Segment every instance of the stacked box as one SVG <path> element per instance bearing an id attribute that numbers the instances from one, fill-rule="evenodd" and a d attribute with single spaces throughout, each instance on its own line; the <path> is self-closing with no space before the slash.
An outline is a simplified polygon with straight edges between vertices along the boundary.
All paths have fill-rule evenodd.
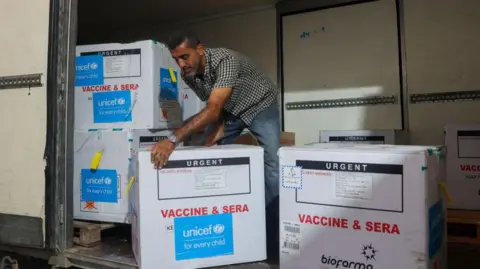
<path id="1" fill-rule="evenodd" d="M 385 268 L 394 269 L 417 268 L 437 269 L 446 268 L 446 240 L 445 209 L 439 184 L 445 177 L 443 153 L 445 149 L 441 147 L 378 145 L 362 145 L 338 146 L 338 144 L 325 144 L 316 146 L 290 147 L 279 149 L 281 182 L 280 195 L 280 252 L 280 268 L 346 268 L 366 269 Z"/>
<path id="2" fill-rule="evenodd" d="M 180 127 L 182 120 L 179 91 L 179 70 L 170 53 L 164 45 L 149 40 L 125 44 L 116 43 L 108 44 L 77 46 L 76 56 L 75 103 L 75 130 L 123 128 L 146 129 L 167 129 Z"/>
<path id="3" fill-rule="evenodd" d="M 74 136 L 74 219 L 101 221 L 124 223 L 128 221 L 128 200 L 126 190 L 129 180 L 130 138 L 129 131 L 122 129 L 116 130 L 107 130 L 75 131 Z M 91 170 L 92 159 L 97 152 L 102 152 L 102 156 L 97 169 Z"/>
<path id="4" fill-rule="evenodd" d="M 111 130 L 75 131 L 74 178 L 74 218 L 78 219 L 122 223 L 130 223 L 130 209 L 131 193 L 127 187 L 134 173 L 131 161 L 132 153 L 142 149 L 149 149 L 154 143 L 171 135 L 171 130 L 142 130 L 115 129 Z M 91 170 L 92 157 L 98 152 L 103 152 L 97 170 Z"/>
<path id="5" fill-rule="evenodd" d="M 319 141 L 322 143 L 344 143 L 367 144 L 393 144 L 404 145 L 408 144 L 408 133 L 404 131 L 394 130 L 324 130 L 320 132 L 320 137 Z"/>
<path id="6" fill-rule="evenodd" d="M 181 102 L 183 117 L 183 121 L 186 121 L 201 111 L 206 106 L 206 102 L 202 101 L 195 93 L 194 91 L 187 86 L 183 80 L 181 80 L 180 85 L 182 95 L 181 98 Z"/>
<path id="7" fill-rule="evenodd" d="M 76 149 L 74 156 L 75 175 L 74 180 L 74 217 L 78 219 L 112 222 L 129 222 L 129 204 L 127 191 L 132 173 L 131 152 L 147 146 L 152 147 L 154 141 L 168 137 L 172 133 L 166 129 L 181 127 L 182 121 L 181 98 L 179 88 L 182 83 L 179 70 L 165 45 L 148 40 L 124 44 L 118 43 L 78 46 L 76 54 L 75 105 L 75 130 L 74 142 Z M 101 153 L 102 157 L 99 166 L 96 170 L 91 170 L 91 163 L 94 156 Z M 146 129 L 156 129 L 152 133 Z M 134 134 L 142 134 L 136 138 Z M 167 131 L 157 131 L 163 128 Z"/>
<path id="8" fill-rule="evenodd" d="M 180 82 L 180 86 L 182 94 L 182 100 L 181 104 L 182 108 L 183 122 L 185 122 L 189 120 L 205 108 L 206 102 L 202 101 L 195 93 L 195 92 L 186 85 L 186 84 L 183 80 Z M 185 145 L 188 146 L 204 146 L 206 141 L 206 131 L 202 131 L 191 135 L 190 137 L 186 138 Z"/>
<path id="9" fill-rule="evenodd" d="M 251 132 L 246 129 L 245 129 L 235 141 L 234 143 L 236 144 L 253 145 L 259 145 L 259 144 L 256 138 Z M 280 135 L 280 146 L 294 146 L 295 144 L 295 133 L 291 132 L 281 132 Z"/>
<path id="10" fill-rule="evenodd" d="M 480 124 L 458 125 L 447 125 L 445 128 L 445 143 L 448 149 L 447 160 L 447 175 L 446 182 L 450 193 L 452 197 L 452 204 L 448 204 L 450 208 L 472 210 L 480 210 Z"/>
<path id="11" fill-rule="evenodd" d="M 132 246 L 139 267 L 145 269 L 162 267 L 171 269 L 200 268 L 266 260 L 265 206 L 263 156 L 263 149 L 255 146 L 229 145 L 228 146 L 200 147 L 186 147 L 175 150 L 171 156 L 167 165 L 160 170 L 154 169 L 150 163 L 150 152 L 140 151 L 136 157 L 137 175 L 134 186 L 135 198 L 132 226 Z"/>

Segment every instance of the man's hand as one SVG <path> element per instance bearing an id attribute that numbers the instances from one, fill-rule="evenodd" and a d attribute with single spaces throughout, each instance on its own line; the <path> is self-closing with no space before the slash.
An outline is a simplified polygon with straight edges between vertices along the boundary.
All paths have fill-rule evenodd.
<path id="1" fill-rule="evenodd" d="M 154 165 L 156 169 L 160 169 L 167 164 L 168 160 L 169 157 L 175 148 L 175 145 L 169 140 L 163 140 L 159 141 L 152 147 L 151 152 L 151 161 Z"/>
<path id="2" fill-rule="evenodd" d="M 206 139 L 206 146 L 211 146 L 216 144 L 224 135 L 224 124 L 225 123 L 221 122 L 217 124 L 215 129 Z"/>

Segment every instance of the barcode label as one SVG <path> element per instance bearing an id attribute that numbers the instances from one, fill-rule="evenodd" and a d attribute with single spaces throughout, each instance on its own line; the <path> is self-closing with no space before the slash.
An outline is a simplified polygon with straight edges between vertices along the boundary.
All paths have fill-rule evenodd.
<path id="1" fill-rule="evenodd" d="M 298 243 L 284 242 L 283 247 L 286 248 L 295 250 L 299 250 L 300 248 L 299 244 Z"/>
<path id="2" fill-rule="evenodd" d="M 300 250 L 301 232 L 300 227 L 301 229 L 301 225 L 298 223 L 287 221 L 282 221 L 283 228 L 282 237 L 282 241 L 281 245 L 283 250 L 282 249 L 282 253 L 284 253 L 294 255 L 299 254 Z"/>
<path id="3" fill-rule="evenodd" d="M 295 233 L 300 233 L 300 229 L 299 227 L 285 226 L 284 225 L 284 229 L 286 232 Z"/>

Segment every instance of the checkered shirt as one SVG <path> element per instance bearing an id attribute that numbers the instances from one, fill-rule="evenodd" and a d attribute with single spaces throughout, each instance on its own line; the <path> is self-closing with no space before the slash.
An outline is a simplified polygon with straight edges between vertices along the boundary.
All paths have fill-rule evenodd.
<path id="1" fill-rule="evenodd" d="M 193 77 L 183 77 L 185 82 L 196 94 L 202 101 L 207 101 L 213 89 L 218 88 L 232 88 L 232 95 L 224 106 L 225 110 L 233 115 L 238 116 L 249 126 L 255 117 L 262 111 L 271 105 L 275 102 L 279 91 L 273 82 L 249 59 L 245 56 L 237 52 L 223 48 L 206 48 L 205 53 L 206 61 L 204 74 Z"/>

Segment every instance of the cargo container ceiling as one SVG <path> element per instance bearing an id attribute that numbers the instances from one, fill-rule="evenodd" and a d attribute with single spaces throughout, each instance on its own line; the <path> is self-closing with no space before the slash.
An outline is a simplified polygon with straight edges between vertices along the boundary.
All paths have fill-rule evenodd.
<path id="1" fill-rule="evenodd" d="M 137 38 L 145 38 L 148 36 L 140 36 L 136 37 L 132 36 L 132 32 L 147 28 L 149 29 L 162 28 L 168 25 L 176 25 L 186 22 L 212 16 L 257 8 L 269 5 L 273 5 L 279 0 L 175 0 L 171 1 L 157 0 L 139 0 L 135 1 L 127 0 L 80 0 L 78 3 L 78 35 L 79 43 L 84 43 L 112 41 L 123 35 L 129 40 Z"/>

